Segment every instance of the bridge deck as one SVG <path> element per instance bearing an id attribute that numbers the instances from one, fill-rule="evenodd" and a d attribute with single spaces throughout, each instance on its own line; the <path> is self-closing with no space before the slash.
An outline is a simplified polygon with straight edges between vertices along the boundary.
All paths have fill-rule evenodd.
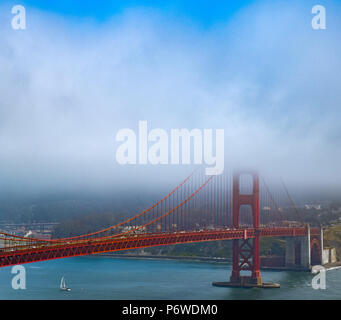
<path id="1" fill-rule="evenodd" d="M 229 229 L 197 231 L 191 231 L 171 233 L 149 234 L 130 235 L 126 237 L 123 236 L 119 237 L 81 240 L 65 242 L 43 242 L 40 244 L 26 245 L 9 248 L 3 248 L 0 254 L 0 267 L 63 258 L 88 255 L 93 254 L 142 248 L 157 246 L 199 242 L 253 238 L 258 234 L 262 237 L 287 237 L 304 236 L 308 233 L 306 228 L 292 228 L 276 227 L 278 228 L 242 229 Z M 320 229 L 310 229 L 311 234 L 320 235 Z"/>

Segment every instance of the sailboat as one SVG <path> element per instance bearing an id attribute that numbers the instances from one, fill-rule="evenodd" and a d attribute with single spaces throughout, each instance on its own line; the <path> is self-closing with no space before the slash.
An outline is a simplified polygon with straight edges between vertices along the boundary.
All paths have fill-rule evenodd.
<path id="1" fill-rule="evenodd" d="M 65 291 L 71 291 L 71 288 L 66 287 L 66 284 L 64 276 L 61 278 L 60 289 L 60 290 Z"/>

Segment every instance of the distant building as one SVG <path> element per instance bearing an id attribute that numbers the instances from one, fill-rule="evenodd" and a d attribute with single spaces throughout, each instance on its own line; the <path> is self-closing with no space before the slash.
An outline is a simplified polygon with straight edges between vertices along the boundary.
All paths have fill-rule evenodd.
<path id="1" fill-rule="evenodd" d="M 337 262 L 337 260 L 336 249 L 334 248 L 327 247 L 323 249 L 322 258 L 322 264 L 333 263 Z"/>
<path id="2" fill-rule="evenodd" d="M 313 209 L 317 210 L 321 210 L 322 209 L 322 205 L 320 204 L 306 204 L 304 205 L 305 209 L 309 210 Z"/>

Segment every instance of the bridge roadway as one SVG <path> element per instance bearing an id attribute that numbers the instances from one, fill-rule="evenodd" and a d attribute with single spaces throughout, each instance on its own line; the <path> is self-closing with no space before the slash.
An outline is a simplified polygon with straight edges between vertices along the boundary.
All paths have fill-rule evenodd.
<path id="1" fill-rule="evenodd" d="M 0 267 L 29 263 L 48 260 L 71 257 L 89 255 L 93 254 L 142 248 L 157 246 L 211 241 L 241 239 L 254 238 L 257 233 L 262 237 L 290 237 L 305 236 L 308 230 L 304 227 L 264 227 L 257 229 L 252 228 L 242 229 L 224 229 L 197 231 L 186 231 L 171 233 L 143 234 L 138 234 L 126 236 L 87 239 L 83 240 L 63 241 L 56 240 L 49 242 L 42 241 L 8 248 L 2 248 L 0 254 Z M 320 229 L 316 228 L 310 228 L 311 235 L 320 235 Z"/>

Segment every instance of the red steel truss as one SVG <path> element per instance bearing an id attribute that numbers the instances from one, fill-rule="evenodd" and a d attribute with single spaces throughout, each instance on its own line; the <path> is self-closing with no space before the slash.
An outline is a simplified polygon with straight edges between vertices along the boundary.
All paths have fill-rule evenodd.
<path id="1" fill-rule="evenodd" d="M 42 245 L 40 247 L 18 250 L 11 252 L 1 253 L 0 258 L 0 267 L 55 259 L 87 255 L 100 253 L 127 250 L 157 246 L 201 242 L 215 241 L 220 240 L 253 239 L 257 236 L 264 237 L 275 237 L 282 236 L 286 237 L 299 236 L 303 236 L 307 234 L 307 229 L 303 227 L 301 228 L 262 228 L 258 230 L 254 229 L 238 229 L 196 232 L 188 232 L 167 234 L 142 235 L 131 237 L 122 237 L 118 239 L 106 240 L 98 240 L 80 241 L 69 243 Z M 311 234 L 320 235 L 320 229 L 310 229 Z"/>

